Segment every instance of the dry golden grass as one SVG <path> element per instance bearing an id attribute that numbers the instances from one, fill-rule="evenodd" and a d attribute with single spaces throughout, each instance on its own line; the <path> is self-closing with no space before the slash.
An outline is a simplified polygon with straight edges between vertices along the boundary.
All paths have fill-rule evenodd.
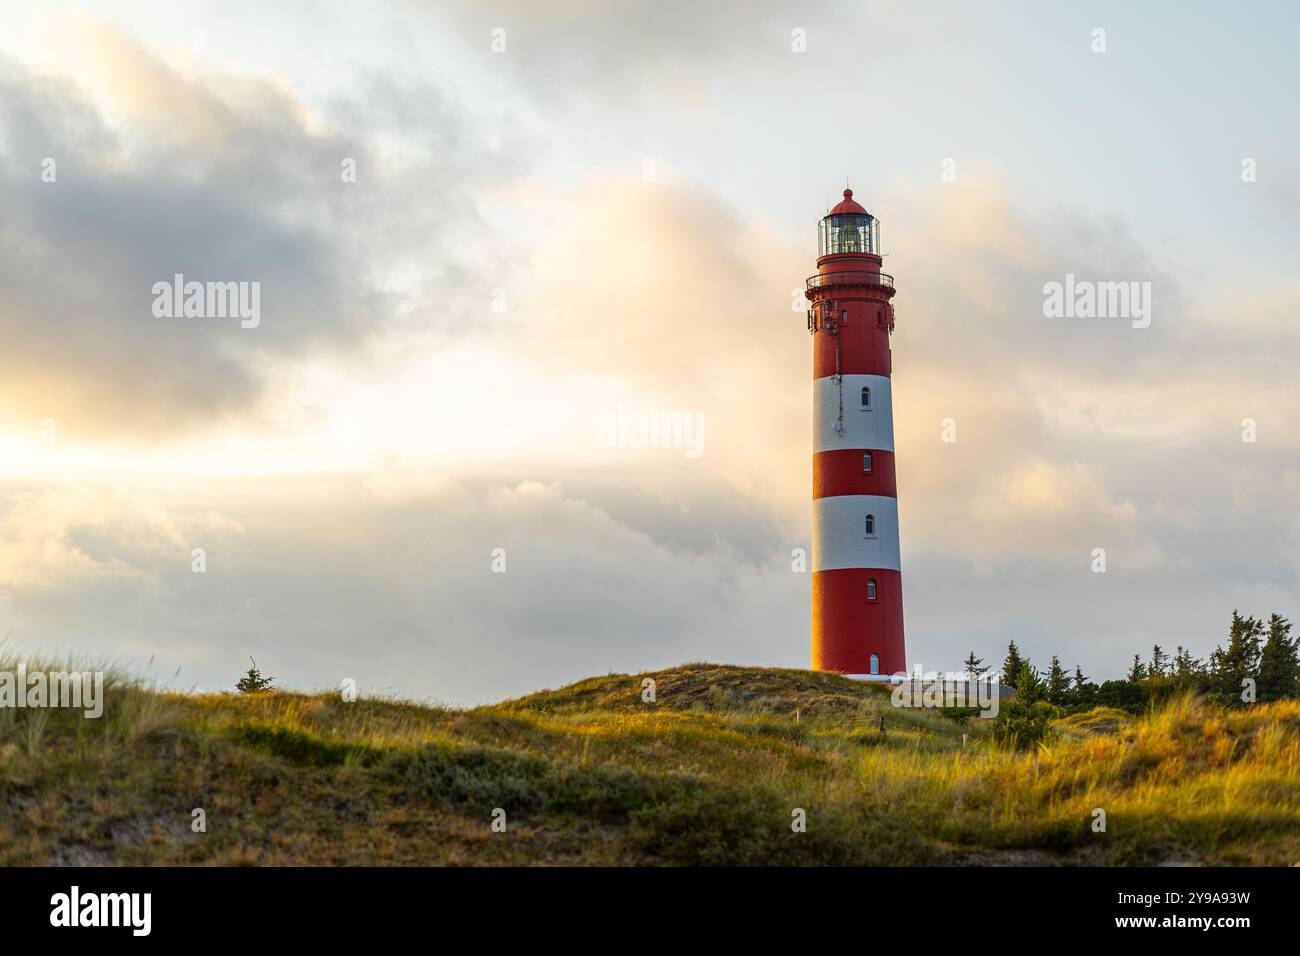
<path id="1" fill-rule="evenodd" d="M 1187 697 L 1144 719 L 1102 710 L 1063 719 L 1056 740 L 1033 753 L 1013 753 L 992 746 L 989 721 L 954 722 L 935 712 L 895 711 L 884 688 L 808 672 L 694 664 L 653 674 L 611 675 L 473 710 L 424 707 L 391 700 L 343 701 L 333 694 L 189 695 L 158 693 L 121 675 L 112 675 L 103 719 L 90 721 L 66 710 L 0 710 L 0 863 L 205 864 L 720 864 L 1200 863 L 1292 864 L 1300 860 L 1300 702 L 1285 702 L 1226 712 Z M 492 810 L 506 810 L 507 832 L 491 831 Z M 794 809 L 807 812 L 807 832 L 790 831 Z M 193 809 L 206 812 L 207 831 L 191 831 Z M 641 700 L 646 677 L 656 680 L 656 702 Z M 1097 810 L 1105 812 L 1105 832 L 1094 830 Z"/>

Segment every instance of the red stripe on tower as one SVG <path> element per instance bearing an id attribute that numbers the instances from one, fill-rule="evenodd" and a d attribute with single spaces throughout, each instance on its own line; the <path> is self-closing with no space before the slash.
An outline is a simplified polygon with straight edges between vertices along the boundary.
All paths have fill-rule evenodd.
<path id="1" fill-rule="evenodd" d="M 812 592 L 812 668 L 856 675 L 889 674 L 906 670 L 892 411 L 890 336 L 894 325 L 892 277 L 881 272 L 878 221 L 852 198 L 852 190 L 844 190 L 844 199 L 820 221 L 818 272 L 807 280 L 808 327 L 813 339 L 814 414 Z"/>

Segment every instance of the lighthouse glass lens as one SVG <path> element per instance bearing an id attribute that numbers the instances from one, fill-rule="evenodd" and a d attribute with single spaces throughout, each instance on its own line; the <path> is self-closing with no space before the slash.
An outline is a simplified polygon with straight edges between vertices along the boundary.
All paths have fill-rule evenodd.
<path id="1" fill-rule="evenodd" d="M 871 216 L 845 214 L 830 216 L 823 220 L 821 232 L 821 255 L 873 253 L 875 248 L 873 221 Z"/>

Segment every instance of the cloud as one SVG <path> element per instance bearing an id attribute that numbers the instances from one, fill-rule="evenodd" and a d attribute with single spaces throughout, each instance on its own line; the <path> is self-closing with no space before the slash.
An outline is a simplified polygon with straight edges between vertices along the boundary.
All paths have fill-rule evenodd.
<path id="1" fill-rule="evenodd" d="M 1189 297 L 1178 261 L 1157 258 L 1120 224 L 1062 211 L 1028 216 L 1005 189 L 994 186 L 957 189 L 936 199 L 905 190 L 881 203 L 902 221 L 891 233 L 899 287 L 894 377 L 905 559 L 956 558 L 978 576 L 1028 560 L 1051 562 L 1063 571 L 1088 566 L 1093 548 L 1105 547 L 1122 570 L 1185 574 L 1191 567 L 1222 577 L 1239 561 L 1294 588 L 1286 547 L 1270 545 L 1272 520 L 1257 505 L 1283 496 L 1263 489 L 1279 475 L 1295 475 L 1295 439 L 1282 424 L 1300 408 L 1273 348 L 1297 334 L 1278 318 L 1293 291 L 1232 305 L 1235 322 L 1223 323 L 1224 304 Z M 789 292 L 811 269 L 811 257 L 695 185 L 600 174 L 578 190 L 553 199 L 553 231 L 530 265 L 534 283 L 511 334 L 523 336 L 524 351 L 559 377 L 592 376 L 591 414 L 627 407 L 703 410 L 708 424 L 707 451 L 697 464 L 646 450 L 602 461 L 603 474 L 621 474 L 632 488 L 653 484 L 668 507 L 680 507 L 700 492 L 686 476 L 691 468 L 770 515 L 774 532 L 796 547 L 807 535 L 809 376 L 807 338 Z M 1151 281 L 1156 296 L 1152 327 L 1137 330 L 1126 320 L 1044 320 L 1042 283 L 1069 272 L 1097 280 Z M 1241 417 L 1268 419 L 1267 443 L 1242 443 Z M 1243 523 L 1239 546 L 1215 538 L 1223 521 Z M 943 441 L 944 422 L 954 419 L 957 441 Z"/>
<path id="2" fill-rule="evenodd" d="M 722 541 L 697 550 L 667 546 L 558 485 L 527 481 L 511 484 L 368 478 L 244 482 L 206 491 L 202 510 L 176 490 L 139 489 L 133 494 L 83 486 L 6 496 L 19 504 L 0 519 L 0 541 L 13 559 L 0 566 L 0 604 L 15 641 L 140 664 L 146 650 L 161 674 L 180 668 L 182 686 L 227 687 L 249 654 L 290 687 L 323 687 L 352 676 L 369 692 L 393 691 L 465 704 L 562 683 L 593 672 L 667 666 L 691 657 L 801 664 L 807 610 L 799 606 L 808 577 L 792 574 L 787 561 L 748 566 Z M 191 547 L 206 547 L 207 572 L 191 571 Z M 491 570 L 494 548 L 506 549 L 505 573 Z M 57 542 L 50 560 L 41 560 L 37 540 Z M 33 577 L 22 563 L 35 557 L 40 562 Z"/>
<path id="3" fill-rule="evenodd" d="M 566 0 L 541 7 L 526 0 L 497 0 L 491 4 L 455 3 L 438 7 L 436 15 L 441 24 L 449 23 L 479 51 L 471 62 L 503 72 L 522 95 L 560 109 L 589 110 L 595 102 L 604 107 L 617 103 L 623 112 L 657 106 L 705 115 L 726 107 L 715 99 L 716 84 L 756 80 L 775 63 L 789 63 L 794 29 L 815 35 L 822 56 L 837 59 L 861 54 L 849 35 L 860 25 L 851 6 L 821 0 L 753 5 L 740 0 L 702 5 L 681 0 L 638 0 L 613 6 L 593 0 Z M 873 24 L 879 50 L 887 50 L 892 28 L 878 19 Z M 412 4 L 423 15 L 428 7 Z"/>
<path id="4" fill-rule="evenodd" d="M 800 292 L 815 250 L 763 214 L 805 187 L 789 167 L 773 170 L 770 193 L 743 208 L 666 162 L 653 182 L 577 164 L 555 171 L 557 147 L 678 106 L 719 127 L 719 94 L 761 76 L 770 51 L 788 50 L 787 14 L 736 19 L 727 9 L 637 4 L 617 16 L 593 3 L 547 11 L 513 4 L 449 14 L 487 62 L 490 26 L 506 25 L 510 47 L 497 80 L 516 91 L 492 117 L 468 114 L 445 89 L 397 69 L 349 74 L 311 104 L 287 82 L 165 57 L 115 28 L 82 19 L 50 41 L 50 69 L 0 62 L 0 421 L 57 419 L 60 441 L 100 441 L 116 467 L 79 477 L 0 486 L 0 617 L 21 641 L 182 668 L 182 683 L 228 687 L 250 654 L 290 687 L 332 686 L 351 676 L 365 688 L 472 703 L 608 670 L 634 670 L 701 658 L 801 666 L 807 662 L 808 577 L 790 569 L 790 550 L 808 545 L 811 363 Z M 1209 651 L 1231 606 L 1287 613 L 1300 594 L 1298 394 L 1288 364 L 1300 343 L 1292 317 L 1300 290 L 1288 276 L 1227 302 L 1204 299 L 1201 264 L 1120 220 L 1068 206 L 1041 210 L 991 170 L 964 163 L 961 184 L 876 188 L 898 286 L 894 386 L 909 650 L 924 663 L 952 667 L 971 647 L 993 660 L 1012 636 L 1040 662 L 1053 651 L 1101 676 L 1151 641 Z M 150 286 L 174 275 L 262 281 L 264 322 L 255 332 L 211 321 L 153 319 Z M 1042 286 L 1069 272 L 1086 279 L 1151 281 L 1156 307 L 1148 330 L 1121 320 L 1043 320 Z M 597 421 L 617 411 L 703 415 L 703 450 L 601 446 Z M 166 470 L 179 444 L 215 431 L 219 437 L 178 476 Z M 753 148 L 740 134 L 700 142 L 695 159 Z M 57 159 L 58 182 L 40 182 L 40 161 Z M 207 549 L 208 573 L 191 572 L 192 548 Z M 508 552 L 507 574 L 491 573 L 492 548 Z M 340 182 L 344 157 L 357 159 L 358 182 Z M 1089 567 L 1095 547 L 1108 550 L 1104 576 Z M 1258 441 L 1241 441 L 1244 418 L 1258 423 Z M 809 65 L 841 62 L 822 46 Z"/>
<path id="5" fill-rule="evenodd" d="M 12 60 L 0 60 L 0 138 L 7 160 L 0 189 L 0 329 L 8 346 L 0 357 L 0 417 L 29 423 L 55 417 L 66 434 L 142 441 L 254 418 L 276 364 L 326 355 L 364 360 L 370 340 L 396 327 L 452 325 L 460 288 L 477 284 L 460 252 L 466 234 L 486 230 L 475 213 L 471 185 L 493 165 L 487 150 L 477 151 L 462 117 L 435 89 L 381 78 L 359 78 L 354 96 L 389 103 L 368 121 L 349 96 L 334 101 L 346 127 L 311 112 L 282 82 L 178 69 L 118 28 L 71 16 L 59 48 L 77 71 L 73 76 L 40 74 Z M 196 281 L 260 282 L 262 322 L 255 330 L 240 329 L 237 320 L 153 317 L 153 284 L 179 274 Z M 387 126 L 415 115 L 460 148 L 446 151 L 426 133 L 405 150 L 385 147 Z M 345 184 L 341 175 L 344 160 L 356 160 L 357 181 Z M 416 279 L 406 275 L 418 248 L 426 263 Z M 54 161 L 55 182 L 41 179 L 46 158 Z"/>

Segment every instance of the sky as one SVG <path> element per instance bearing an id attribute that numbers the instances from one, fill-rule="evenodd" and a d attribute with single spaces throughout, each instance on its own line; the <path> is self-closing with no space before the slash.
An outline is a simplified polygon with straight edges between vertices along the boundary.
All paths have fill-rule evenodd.
<path id="1" fill-rule="evenodd" d="M 1010 639 L 1042 667 L 1053 654 L 1097 679 L 1122 676 L 1133 654 L 1181 645 L 1205 656 L 1223 639 L 1232 610 L 1300 618 L 1300 392 L 1296 386 L 1300 170 L 1294 6 L 1207 4 L 504 2 L 32 4 L 0 0 L 0 636 L 19 652 L 111 662 L 174 688 L 228 689 L 253 659 L 282 686 L 317 690 L 355 679 L 361 692 L 471 705 L 597 675 L 707 661 L 807 667 L 810 577 L 792 556 L 810 545 L 811 353 L 800 292 L 816 261 L 815 223 L 846 186 L 880 219 L 886 268 L 897 280 L 893 384 L 908 663 L 953 670 L 969 652 L 1000 663 Z M 1044 318 L 1045 285 L 1068 277 L 1149 288 L 1150 317 Z M 156 284 L 187 280 L 258 284 L 258 320 L 158 314 Z M 609 423 L 675 415 L 694 425 L 688 447 L 644 447 Z"/>

